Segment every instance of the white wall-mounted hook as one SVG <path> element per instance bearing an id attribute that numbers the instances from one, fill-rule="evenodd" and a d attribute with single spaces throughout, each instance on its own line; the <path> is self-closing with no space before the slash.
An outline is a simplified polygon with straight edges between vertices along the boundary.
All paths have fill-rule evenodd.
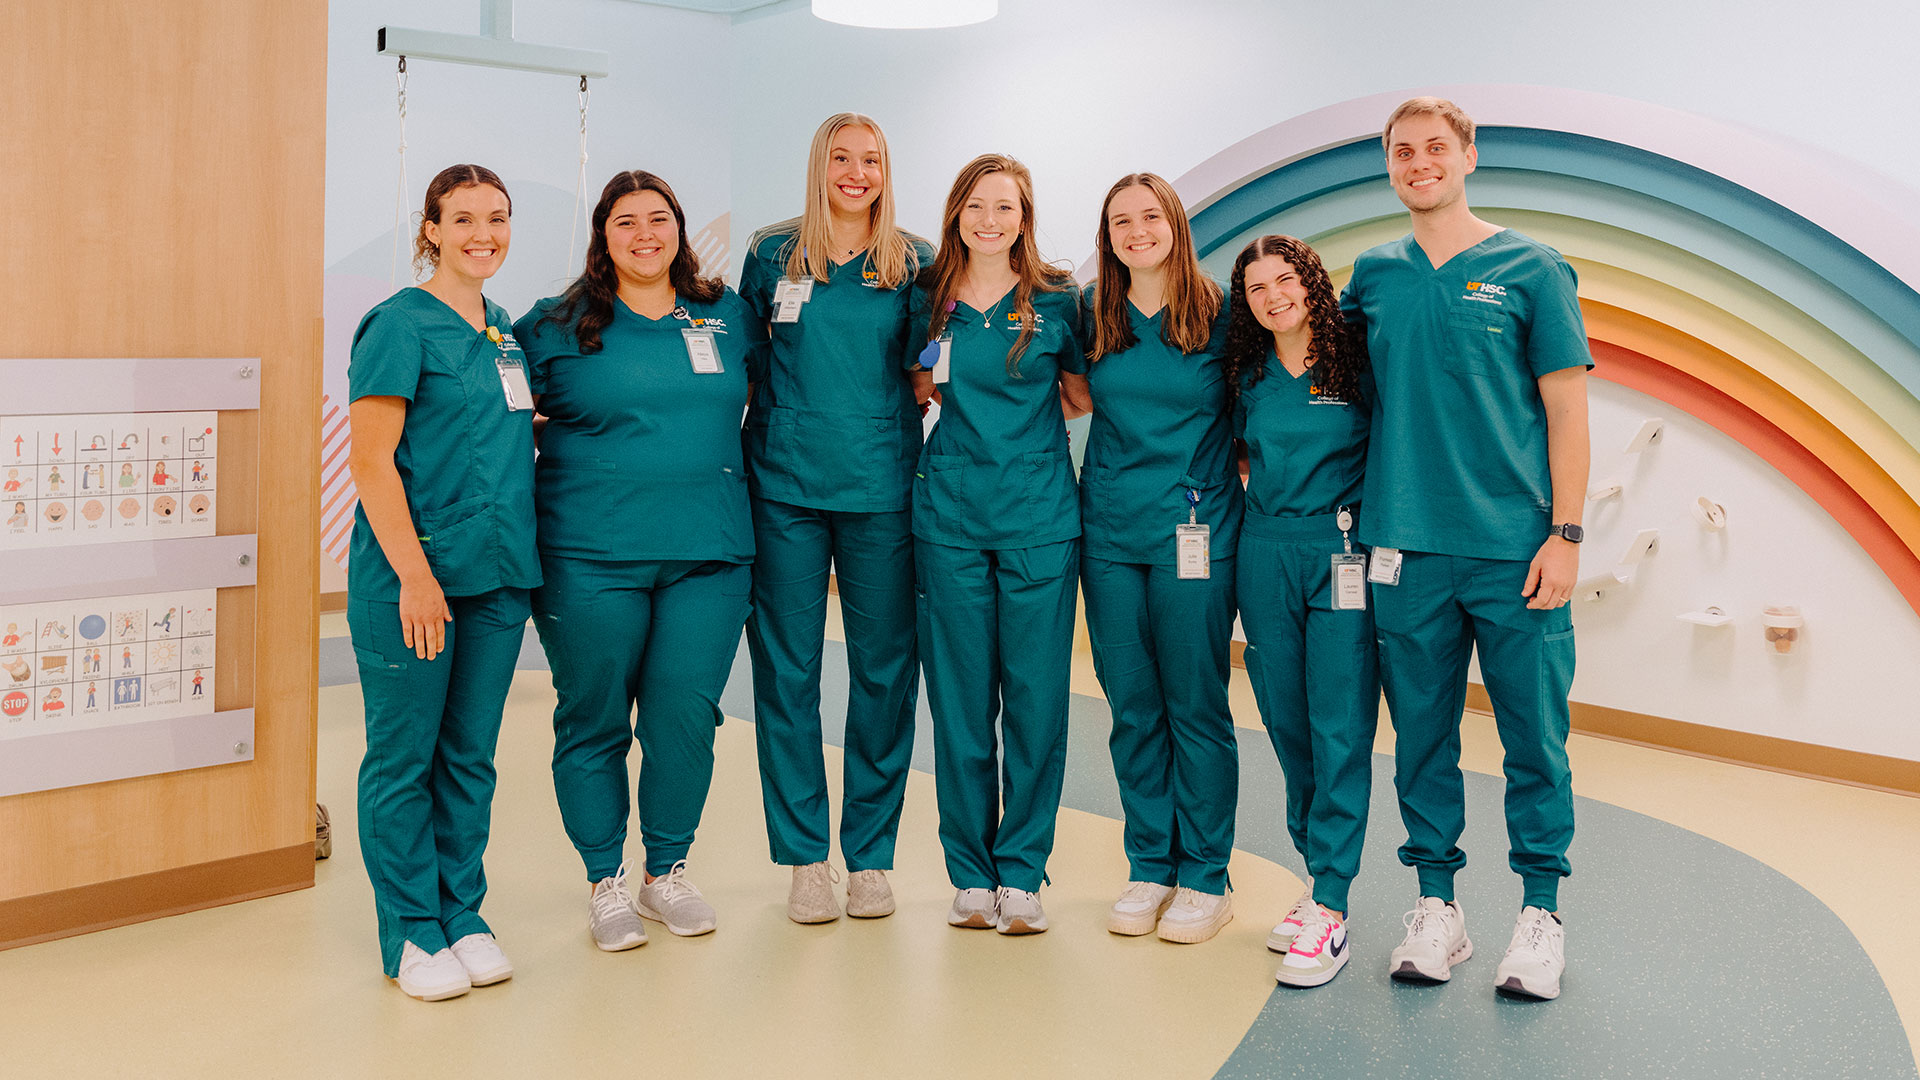
<path id="1" fill-rule="evenodd" d="M 1621 482 L 1616 479 L 1609 478 L 1589 490 L 1586 496 L 1586 501 L 1590 503 L 1622 495 L 1624 490 Z"/>
<path id="2" fill-rule="evenodd" d="M 1632 565 L 1653 554 L 1657 547 L 1659 534 L 1657 529 L 1644 529 L 1639 531 L 1627 547 L 1620 560 L 1622 565 Z"/>
<path id="3" fill-rule="evenodd" d="M 1717 606 L 1710 606 L 1702 610 L 1683 613 L 1677 616 L 1678 620 L 1699 626 L 1713 628 L 1726 626 L 1732 623 L 1733 618 Z"/>
<path id="4" fill-rule="evenodd" d="M 1577 581 L 1573 591 L 1573 598 L 1590 602 L 1599 600 L 1608 591 L 1627 584 L 1630 579 L 1628 575 L 1616 569 Z"/>
<path id="5" fill-rule="evenodd" d="M 1701 495 L 1691 509 L 1692 515 L 1703 527 L 1710 531 L 1718 531 L 1725 528 L 1727 521 L 1727 514 L 1724 506 Z"/>
<path id="6" fill-rule="evenodd" d="M 1645 419 L 1627 444 L 1624 453 L 1635 454 L 1646 449 L 1659 440 L 1664 429 L 1664 420 L 1660 418 Z"/>

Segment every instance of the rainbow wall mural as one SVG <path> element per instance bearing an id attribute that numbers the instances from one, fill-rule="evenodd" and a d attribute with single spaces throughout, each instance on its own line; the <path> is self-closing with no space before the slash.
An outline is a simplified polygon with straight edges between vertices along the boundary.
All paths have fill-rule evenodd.
<path id="1" fill-rule="evenodd" d="M 1774 136 L 1639 102 L 1570 90 L 1516 86 L 1459 86 L 1425 90 L 1457 101 L 1477 119 L 1480 157 L 1468 194 L 1479 212 L 1558 248 L 1576 268 L 1597 375 L 1691 413 L 1746 446 L 1816 500 L 1861 546 L 1920 614 L 1920 292 L 1920 231 L 1915 192 Z M 1355 99 L 1278 124 L 1226 149 L 1178 180 L 1203 261 L 1223 272 L 1244 242 L 1263 232 L 1288 232 L 1311 241 L 1341 284 L 1361 251 L 1407 232 L 1406 214 L 1387 186 L 1378 127 L 1406 93 Z"/>

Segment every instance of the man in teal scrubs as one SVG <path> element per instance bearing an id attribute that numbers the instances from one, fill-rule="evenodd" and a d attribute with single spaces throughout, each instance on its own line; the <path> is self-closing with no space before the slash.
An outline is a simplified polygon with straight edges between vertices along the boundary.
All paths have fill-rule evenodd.
<path id="1" fill-rule="evenodd" d="M 767 377 L 758 379 L 746 430 L 756 545 L 753 612 L 746 629 L 754 671 L 755 725 L 771 854 L 777 864 L 799 867 L 825 863 L 830 852 L 828 795 L 821 732 L 821 677 L 829 564 L 837 582 L 849 671 L 840 842 L 851 876 L 849 913 L 872 918 L 894 910 L 890 891 L 876 872 L 891 869 L 910 764 L 918 693 L 910 487 L 922 440 L 920 414 L 901 362 L 918 351 L 907 347 L 911 273 L 932 263 L 932 248 L 911 237 L 906 278 L 882 288 L 872 249 L 831 266 L 828 282 L 788 280 L 785 269 L 797 239 L 797 222 L 756 232 L 742 272 L 740 295 L 771 332 Z M 796 921 L 820 921 L 837 914 L 837 905 L 795 913 Z M 776 295 L 803 288 L 805 298 L 782 308 Z M 885 891 L 879 903 L 860 904 L 869 892 Z"/>
<path id="2" fill-rule="evenodd" d="M 1459 733 L 1469 659 L 1476 647 L 1505 755 L 1510 866 L 1524 881 L 1523 909 L 1494 981 L 1500 990 L 1541 998 L 1557 997 L 1565 949 L 1556 896 L 1574 826 L 1566 746 L 1575 647 L 1568 603 L 1576 580 L 1589 455 L 1585 379 L 1591 365 L 1572 269 L 1553 249 L 1473 215 L 1463 185 L 1477 163 L 1473 122 L 1450 101 L 1417 97 L 1396 109 L 1383 134 L 1390 184 L 1411 213 L 1413 233 L 1360 255 L 1342 309 L 1365 327 L 1378 392 L 1367 466 L 1361 540 L 1374 549 L 1369 570 L 1386 696 L 1396 731 L 1397 785 L 1409 837 L 1399 856 L 1418 872 L 1420 896 L 1389 969 L 1395 977 L 1442 981 L 1473 952 L 1452 884 L 1466 857 L 1456 844 L 1465 826 Z"/>

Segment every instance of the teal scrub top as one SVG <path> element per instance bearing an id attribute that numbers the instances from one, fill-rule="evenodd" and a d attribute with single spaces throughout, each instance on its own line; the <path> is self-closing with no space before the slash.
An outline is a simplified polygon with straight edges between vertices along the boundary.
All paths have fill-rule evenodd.
<path id="1" fill-rule="evenodd" d="M 532 588 L 542 581 L 534 538 L 532 410 L 508 410 L 499 361 L 523 367 L 526 359 L 510 330 L 507 312 L 490 301 L 484 302 L 488 327 L 502 334 L 498 344 L 425 289 L 410 286 L 375 306 L 360 322 L 352 342 L 348 374 L 350 400 L 392 396 L 408 400 L 405 423 L 394 456 L 411 517 L 435 579 L 446 596 L 474 596 L 504 587 Z M 356 507 L 349 557 L 349 589 L 359 600 L 398 602 L 400 582 L 374 536 L 363 507 Z"/>
<path id="2" fill-rule="evenodd" d="M 1244 381 L 1234 409 L 1234 434 L 1246 442 L 1249 457 L 1248 512 L 1271 517 L 1294 518 L 1333 514 L 1343 505 L 1357 513 L 1361 504 L 1371 422 L 1369 381 L 1363 376 L 1361 402 L 1344 401 L 1314 386 L 1312 369 L 1294 378 L 1269 349 L 1263 378 Z"/>
<path id="3" fill-rule="evenodd" d="M 1007 371 L 1007 355 L 1022 329 L 1011 290 L 984 313 L 958 301 L 945 326 L 951 336 L 949 381 L 937 387 L 942 395 L 940 414 L 921 455 L 913 486 L 913 533 L 918 538 L 946 546 L 990 550 L 1026 548 L 1076 539 L 1081 533 L 1078 501 L 1057 385 L 1059 372 L 1084 373 L 1087 368 L 1078 331 L 1078 290 L 1070 284 L 1059 292 L 1037 292 L 1031 297 L 1036 329 L 1014 375 Z M 931 315 L 927 292 L 917 284 L 913 290 L 913 341 L 924 348 Z M 908 370 L 920 370 L 917 348 Z"/>
<path id="4" fill-rule="evenodd" d="M 833 267 L 825 284 L 817 280 L 795 323 L 773 322 L 775 286 L 785 275 L 786 253 L 796 241 L 791 224 L 763 229 L 750 240 L 739 295 L 771 335 L 765 375 L 755 374 L 756 390 L 747 425 L 747 454 L 755 496 L 812 509 L 847 512 L 895 512 L 909 509 L 912 475 L 922 442 L 920 413 L 901 366 L 919 350 L 908 351 L 911 277 L 934 260 L 932 248 L 912 236 L 907 278 L 892 289 L 877 288 L 868 255 Z"/>
<path id="5" fill-rule="evenodd" d="M 1538 550 L 1552 522 L 1545 414 L 1536 379 L 1553 371 L 1592 364 L 1578 301 L 1576 274 L 1558 252 L 1509 228 L 1482 241 L 1435 269 L 1411 235 L 1362 253 L 1340 303 L 1348 319 L 1363 322 L 1377 388 L 1365 484 L 1366 517 L 1360 531 L 1365 544 L 1483 559 L 1530 560 Z"/>
<path id="6" fill-rule="evenodd" d="M 1206 347 L 1187 355 L 1161 339 L 1165 309 L 1147 318 L 1130 302 L 1125 306 L 1137 344 L 1090 362 L 1087 373 L 1094 405 L 1080 477 L 1084 551 L 1106 561 L 1176 568 L 1175 527 L 1189 522 L 1189 490 L 1199 493 L 1196 520 L 1210 526 L 1210 551 L 1215 560 L 1234 554 L 1243 510 L 1243 495 L 1233 448 L 1228 386 L 1221 366 L 1229 311 L 1224 300 Z M 1095 287 L 1084 290 L 1083 340 L 1092 341 Z"/>
<path id="7" fill-rule="evenodd" d="M 561 302 L 558 297 L 539 301 L 515 326 L 527 352 L 532 389 L 547 420 L 541 439 L 535 490 L 541 552 L 597 560 L 679 560 L 751 563 L 754 547 L 741 442 L 741 420 L 747 401 L 749 368 L 760 364 L 763 326 L 729 288 L 712 304 L 683 300 L 660 320 L 642 317 L 617 298 L 599 350 L 583 354 L 572 329 L 544 319 Z M 712 331 L 723 370 L 717 373 L 694 372 L 683 329 Z"/>

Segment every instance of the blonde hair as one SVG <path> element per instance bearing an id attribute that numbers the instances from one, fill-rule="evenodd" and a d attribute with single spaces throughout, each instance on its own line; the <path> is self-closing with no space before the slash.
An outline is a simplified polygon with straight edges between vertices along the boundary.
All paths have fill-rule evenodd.
<path id="1" fill-rule="evenodd" d="M 781 250 L 786 278 L 796 280 L 809 275 L 823 284 L 829 280 L 832 263 L 826 253 L 831 252 L 831 207 L 828 194 L 827 167 L 837 134 L 850 127 L 864 127 L 872 131 L 878 152 L 882 185 L 869 211 L 869 263 L 876 275 L 875 286 L 892 290 L 910 279 L 920 269 L 909 236 L 896 227 L 890 156 L 885 135 L 876 121 L 863 114 L 845 112 L 830 117 L 819 126 L 811 142 L 806 173 L 807 190 L 802 215 L 762 229 L 754 238 L 783 234 L 793 237 Z M 822 254 L 816 261 L 812 256 L 815 251 Z"/>
<path id="2" fill-rule="evenodd" d="M 1034 204 L 1030 171 L 1016 159 L 1000 154 L 984 154 L 969 162 L 957 176 L 946 201 L 939 245 L 927 286 L 932 311 L 927 341 L 936 340 L 946 327 L 950 307 L 971 254 L 959 232 L 959 217 L 976 185 L 986 176 L 998 172 L 1007 174 L 1016 184 L 1021 211 L 1020 233 L 1009 253 L 1010 267 L 1016 275 L 1015 306 L 1022 328 L 1005 361 L 1009 375 L 1019 377 L 1018 364 L 1034 334 L 1032 293 L 1060 291 L 1072 285 L 1072 273 L 1042 261 L 1035 240 Z"/>
<path id="3" fill-rule="evenodd" d="M 1153 194 L 1169 224 L 1174 244 L 1165 261 L 1167 287 L 1161 336 L 1164 342 L 1189 355 L 1204 349 L 1210 340 L 1213 324 L 1223 304 L 1223 292 L 1200 268 L 1183 204 L 1170 184 L 1157 174 L 1147 172 L 1124 175 L 1110 189 L 1102 205 L 1096 240 L 1098 267 L 1093 310 L 1095 327 L 1087 357 L 1093 362 L 1110 353 L 1122 352 L 1138 344 L 1127 313 L 1127 298 L 1132 274 L 1113 249 L 1107 213 L 1114 198 L 1131 187 L 1143 187 Z"/>
<path id="4" fill-rule="evenodd" d="M 1391 132 L 1395 124 L 1408 117 L 1418 115 L 1438 115 L 1451 126 L 1460 139 L 1463 147 L 1473 146 L 1476 126 L 1473 120 L 1456 104 L 1449 100 L 1432 96 L 1421 96 L 1407 100 L 1397 107 L 1388 120 L 1382 132 L 1383 151 L 1391 153 Z"/>

